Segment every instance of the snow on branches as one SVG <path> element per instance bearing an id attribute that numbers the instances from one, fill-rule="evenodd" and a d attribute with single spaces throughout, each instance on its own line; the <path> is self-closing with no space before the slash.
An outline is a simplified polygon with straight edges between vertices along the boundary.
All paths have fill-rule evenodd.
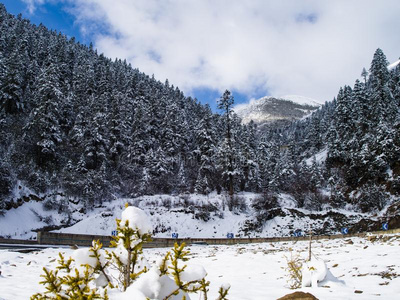
<path id="1" fill-rule="evenodd" d="M 174 248 L 151 266 L 142 253 L 143 244 L 151 240 L 152 227 L 149 218 L 141 209 L 134 207 L 127 207 L 122 213 L 122 219 L 117 221 L 117 233 L 110 245 L 115 249 L 110 251 L 102 248 L 102 244 L 98 241 L 93 241 L 92 247 L 79 249 L 73 252 L 72 257 L 66 259 L 60 252 L 57 269 L 54 271 L 43 268 L 45 274 L 40 276 L 44 279 L 41 283 L 46 286 L 46 291 L 32 296 L 31 300 L 52 299 L 137 299 L 190 299 L 190 294 L 200 293 L 201 299 L 207 299 L 208 287 L 210 282 L 206 280 L 207 273 L 201 265 L 187 264 L 189 251 L 185 250 L 185 244 L 175 244 Z M 218 300 L 226 299 L 230 285 L 220 286 Z"/>

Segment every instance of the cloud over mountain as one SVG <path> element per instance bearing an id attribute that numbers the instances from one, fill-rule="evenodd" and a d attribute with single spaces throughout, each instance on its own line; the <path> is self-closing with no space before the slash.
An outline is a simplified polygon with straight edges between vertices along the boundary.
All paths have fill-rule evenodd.
<path id="1" fill-rule="evenodd" d="M 65 0 L 67 9 L 75 15 L 82 31 L 93 38 L 96 47 L 108 56 L 126 58 L 132 65 L 149 74 L 154 74 L 160 80 L 167 78 L 186 92 L 200 87 L 222 91 L 227 88 L 255 97 L 268 94 L 273 95 L 296 94 L 314 98 L 322 101 L 331 100 L 337 92 L 337 86 L 353 83 L 353 79 L 359 76 L 363 67 L 369 68 L 370 55 L 378 47 L 382 48 L 392 62 L 398 58 L 399 41 L 394 38 L 400 25 L 398 14 L 400 2 L 395 0 L 377 1 L 263 1 L 227 1 L 223 0 L 183 1 L 123 0 L 119 1 L 103 0 Z M 45 0 L 26 0 L 31 5 L 40 4 Z"/>

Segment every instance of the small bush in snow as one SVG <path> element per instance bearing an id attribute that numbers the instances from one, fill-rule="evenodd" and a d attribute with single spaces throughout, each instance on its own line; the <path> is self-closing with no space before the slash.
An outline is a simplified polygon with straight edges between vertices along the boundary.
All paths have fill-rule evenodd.
<path id="1" fill-rule="evenodd" d="M 66 262 L 64 257 L 59 253 L 60 258 L 57 270 L 54 271 L 43 268 L 45 274 L 40 276 L 45 279 L 39 283 L 46 285 L 46 292 L 36 294 L 31 297 L 31 300 L 57 299 L 80 299 L 84 300 L 89 299 L 108 299 L 107 290 L 103 289 L 99 290 L 90 286 L 90 283 L 95 279 L 93 270 L 89 264 L 84 265 L 74 268 L 72 267 L 73 259 L 69 258 Z"/>
<path id="2" fill-rule="evenodd" d="M 285 257 L 287 262 L 287 266 L 285 269 L 287 272 L 288 282 L 290 289 L 296 289 L 301 287 L 302 285 L 302 272 L 303 260 L 301 259 L 299 254 L 293 254 L 291 251 L 290 257 Z"/>
<path id="3" fill-rule="evenodd" d="M 264 211 L 279 207 L 277 194 L 269 192 L 267 192 L 262 195 L 258 196 L 255 197 L 251 204 L 252 208 L 258 211 Z"/>
<path id="4" fill-rule="evenodd" d="M 193 206 L 196 204 L 191 200 L 190 199 L 190 195 L 184 194 L 180 195 L 179 197 L 181 201 L 181 206 L 185 208 L 188 208 L 189 206 Z"/>
<path id="5" fill-rule="evenodd" d="M 236 195 L 231 198 L 228 198 L 227 202 L 229 211 L 233 211 L 236 210 L 242 212 L 248 211 L 247 210 L 247 206 L 245 198 L 241 196 Z"/>
<path id="6" fill-rule="evenodd" d="M 142 252 L 143 244 L 151 239 L 152 226 L 146 214 L 141 210 L 135 207 L 127 207 L 122 213 L 121 219 L 116 221 L 118 234 L 111 243 L 116 249 L 112 251 L 103 250 L 100 242 L 94 241 L 91 248 L 84 248 L 74 251 L 72 257 L 67 259 L 60 253 L 57 270 L 53 271 L 43 268 L 45 274 L 40 276 L 45 279 L 40 283 L 46 286 L 46 292 L 33 295 L 31 300 L 54 299 L 133 299 L 137 300 L 156 299 L 190 299 L 189 293 L 202 293 L 203 299 L 207 299 L 208 287 L 210 282 L 205 279 L 206 275 L 205 269 L 201 266 L 187 264 L 189 251 L 186 252 L 184 243 L 181 245 L 175 244 L 174 248 L 155 264 L 150 266 Z M 220 288 L 218 300 L 225 300 L 230 287 L 226 285 Z"/>
<path id="7" fill-rule="evenodd" d="M 46 211 L 54 210 L 58 208 L 58 204 L 54 199 L 50 198 L 46 199 L 43 203 L 43 209 Z"/>
<path id="8" fill-rule="evenodd" d="M 162 199 L 161 206 L 166 208 L 169 209 L 171 208 L 172 204 L 171 199 L 169 198 L 164 198 L 166 199 Z"/>
<path id="9" fill-rule="evenodd" d="M 194 218 L 200 220 L 204 221 L 205 222 L 209 221 L 210 217 L 210 212 L 202 210 L 198 211 L 194 213 Z"/>
<path id="10" fill-rule="evenodd" d="M 295 254 L 291 253 L 290 258 L 286 257 L 287 265 L 285 269 L 287 272 L 288 284 L 291 289 L 296 289 L 302 287 L 318 287 L 318 283 L 324 280 L 327 274 L 328 269 L 324 261 L 313 256 L 309 260 L 305 261 L 301 258 L 299 254 Z"/>

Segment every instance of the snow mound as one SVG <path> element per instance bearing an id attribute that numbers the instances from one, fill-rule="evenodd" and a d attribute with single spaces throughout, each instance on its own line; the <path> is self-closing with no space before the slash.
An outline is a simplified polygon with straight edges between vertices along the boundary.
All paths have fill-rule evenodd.
<path id="1" fill-rule="evenodd" d="M 130 222 L 129 223 L 129 227 L 135 230 L 138 230 L 139 234 L 142 235 L 147 233 L 151 233 L 153 229 L 149 218 L 145 212 L 137 207 L 129 206 L 122 213 L 121 220 L 121 224 L 125 224 L 126 221 Z"/>
<path id="2" fill-rule="evenodd" d="M 318 282 L 320 282 L 324 280 L 327 274 L 328 269 L 325 263 L 322 259 L 318 259 L 313 257 L 310 261 L 304 263 L 302 269 L 302 285 L 303 287 L 307 287 L 311 286 L 314 287 L 318 287 Z"/>
<path id="3" fill-rule="evenodd" d="M 125 294 L 132 296 L 128 299 L 141 299 L 146 299 L 150 298 L 151 299 L 158 298 L 160 291 L 162 287 L 160 281 L 159 271 L 155 268 L 151 268 L 148 272 L 145 273 L 136 281 L 128 288 Z M 138 295 L 143 295 L 142 298 L 138 297 Z"/>
<path id="4" fill-rule="evenodd" d="M 198 265 L 188 265 L 184 271 L 181 275 L 181 280 L 185 282 L 200 280 L 206 276 L 207 274 L 206 270 L 202 266 Z"/>
<path id="5" fill-rule="evenodd" d="M 332 274 L 330 270 L 328 268 L 325 279 L 321 282 L 321 285 L 329 286 L 334 287 L 339 287 L 345 286 L 345 282 L 342 280 L 340 280 Z"/>
<path id="6" fill-rule="evenodd" d="M 125 291 L 127 292 L 121 293 L 119 290 L 115 289 L 114 289 L 108 292 L 109 299 L 112 300 L 133 300 L 131 299 L 140 300 L 145 300 L 150 299 L 144 295 L 139 289 L 135 289 L 135 288 L 130 287 Z"/>

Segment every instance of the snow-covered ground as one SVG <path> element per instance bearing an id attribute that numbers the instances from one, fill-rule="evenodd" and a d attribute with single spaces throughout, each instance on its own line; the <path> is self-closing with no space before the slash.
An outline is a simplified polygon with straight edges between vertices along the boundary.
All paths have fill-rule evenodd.
<path id="1" fill-rule="evenodd" d="M 16 239 L 28 239 L 36 237 L 36 232 L 31 231 L 37 229 L 42 228 L 51 224 L 59 225 L 67 217 L 54 211 L 47 211 L 43 209 L 43 205 L 39 202 L 31 201 L 24 204 L 17 208 L 13 208 L 7 211 L 4 216 L 0 216 L 0 236 Z"/>
<path id="2" fill-rule="evenodd" d="M 242 209 L 235 208 L 231 211 L 228 207 L 228 196 L 214 193 L 207 196 L 194 194 L 176 196 L 164 195 L 144 196 L 133 199 L 117 199 L 83 213 L 78 205 L 70 215 L 74 225 L 57 230 L 57 232 L 87 234 L 110 235 L 115 228 L 115 219 L 119 218 L 126 203 L 141 208 L 148 214 L 155 229 L 154 237 L 171 237 L 171 233 L 178 233 L 181 238 L 191 237 L 196 238 L 217 238 L 226 237 L 228 233 L 233 233 L 236 237 L 241 236 L 260 237 L 291 236 L 295 230 L 308 231 L 310 226 L 317 232 L 321 228 L 329 228 L 331 234 L 340 233 L 342 227 L 330 218 L 323 215 L 328 211 L 315 212 L 302 209 L 295 209 L 296 203 L 290 195 L 281 194 L 279 198 L 279 204 L 282 209 L 278 211 L 276 216 L 266 221 L 258 231 L 245 231 L 249 223 L 256 222 L 257 211 L 253 209 L 251 205 L 255 198 L 263 196 L 252 193 L 242 193 L 238 195 L 242 204 Z M 0 236 L 12 238 L 20 238 L 25 239 L 36 238 L 36 232 L 30 231 L 49 225 L 59 225 L 66 221 L 68 214 L 43 210 L 42 204 L 38 202 L 28 202 L 17 208 L 7 211 L 4 217 L 0 217 Z M 344 221 L 356 222 L 367 215 L 341 210 L 334 210 L 346 217 Z"/>
<path id="3" fill-rule="evenodd" d="M 360 238 L 355 238 L 340 240 L 322 240 L 313 242 L 313 254 L 319 258 L 324 260 L 331 274 L 316 288 L 301 288 L 300 290 L 311 293 L 320 299 L 397 299 L 400 294 L 400 234 L 395 235 L 386 235 L 377 240 Z M 190 246 L 191 258 L 188 263 L 202 265 L 208 273 L 207 279 L 211 282 L 209 299 L 215 299 L 217 295 L 217 289 L 221 284 L 230 283 L 229 299 L 253 300 L 260 299 L 276 299 L 294 291 L 288 288 L 286 274 L 286 257 L 290 257 L 291 253 L 300 253 L 302 258 L 306 258 L 308 254 L 308 242 L 285 242 L 283 243 L 269 243 L 227 246 Z M 55 259 L 60 251 L 69 256 L 73 250 L 65 249 L 47 249 L 42 251 L 25 254 L 0 249 L 0 300 L 28 299 L 34 293 L 44 291 L 44 287 L 38 284 L 43 267 L 54 269 L 56 265 Z M 144 249 L 145 255 L 151 263 L 165 254 L 168 249 Z M 191 299 L 202 299 L 197 294 Z"/>

